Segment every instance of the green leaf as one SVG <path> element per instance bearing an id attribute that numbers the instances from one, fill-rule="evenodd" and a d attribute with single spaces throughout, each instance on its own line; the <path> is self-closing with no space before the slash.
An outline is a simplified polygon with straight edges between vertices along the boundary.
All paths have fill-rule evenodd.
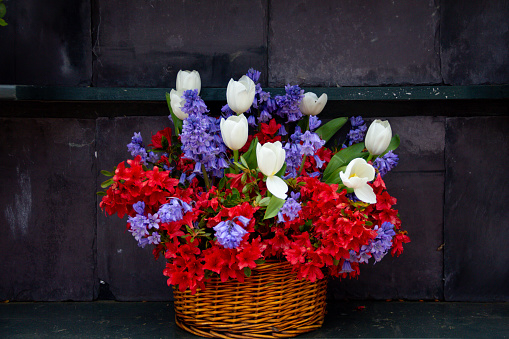
<path id="1" fill-rule="evenodd" d="M 107 180 L 102 183 L 101 186 L 102 188 L 106 188 L 113 184 L 114 183 L 113 178 L 112 180 L 111 178 Z"/>
<path id="2" fill-rule="evenodd" d="M 100 191 L 96 193 L 98 196 L 106 196 L 107 194 L 107 193 L 103 191 Z"/>
<path id="3" fill-rule="evenodd" d="M 381 155 L 380 156 L 380 157 L 384 155 L 390 151 L 392 151 L 398 148 L 400 144 L 400 140 L 399 135 L 397 135 L 397 134 L 393 136 L 389 145 L 385 152 Z"/>
<path id="4" fill-rule="evenodd" d="M 263 259 L 258 259 L 254 261 L 256 262 L 255 263 L 258 265 L 265 263 L 265 260 Z"/>
<path id="5" fill-rule="evenodd" d="M 162 136 L 161 140 L 161 144 L 163 149 L 166 150 L 169 148 L 169 143 L 166 137 L 164 136 Z"/>
<path id="6" fill-rule="evenodd" d="M 172 108 L 171 107 L 171 98 L 169 93 L 166 93 L 166 99 L 168 107 L 169 110 L 171 115 L 175 130 L 175 134 L 178 136 L 179 135 L 181 130 L 182 130 L 183 121 L 178 118 L 173 112 Z"/>
<path id="7" fill-rule="evenodd" d="M 101 170 L 101 174 L 106 175 L 104 176 L 112 177 L 114 174 L 110 172 L 105 170 Z"/>
<path id="8" fill-rule="evenodd" d="M 362 152 L 365 146 L 363 142 L 361 143 L 355 144 L 337 152 L 332 158 L 324 172 L 323 179 L 326 183 L 330 183 L 328 180 L 332 179 L 332 176 L 339 173 L 338 168 L 348 164 L 352 160 L 356 158 L 368 156 L 367 152 Z"/>
<path id="9" fill-rule="evenodd" d="M 327 142 L 336 132 L 340 130 L 343 125 L 348 121 L 348 118 L 344 117 L 340 117 L 342 118 L 337 118 L 330 121 L 323 125 L 315 131 L 321 138 L 322 139 Z"/>
<path id="10" fill-rule="evenodd" d="M 251 273 L 251 269 L 248 267 L 244 267 L 244 273 L 246 277 L 250 277 L 252 272 Z"/>
<path id="11" fill-rule="evenodd" d="M 0 4 L 0 18 L 3 18 L 5 16 L 6 12 L 6 8 L 5 4 L 1 3 Z"/>
<path id="12" fill-rule="evenodd" d="M 264 198 L 259 202 L 259 206 L 268 206 L 271 199 L 270 197 L 266 197 Z"/>
<path id="13" fill-rule="evenodd" d="M 275 197 L 277 196 L 272 196 L 268 205 L 264 216 L 264 220 L 269 219 L 276 216 L 281 208 L 284 204 L 285 200 Z"/>
<path id="14" fill-rule="evenodd" d="M 256 150 L 256 146 L 258 143 L 258 138 L 255 138 L 251 143 L 249 148 L 247 152 L 245 152 L 241 158 L 244 158 L 248 168 L 252 169 L 256 169 L 257 167 Z"/>
<path id="15" fill-rule="evenodd" d="M 7 26 L 8 25 L 6 21 L 5 23 L 5 20 L 0 18 L 0 26 Z"/>
<path id="16" fill-rule="evenodd" d="M 244 168 L 249 168 L 249 167 L 246 161 L 243 156 L 240 156 L 240 159 L 241 163 L 246 167 Z"/>

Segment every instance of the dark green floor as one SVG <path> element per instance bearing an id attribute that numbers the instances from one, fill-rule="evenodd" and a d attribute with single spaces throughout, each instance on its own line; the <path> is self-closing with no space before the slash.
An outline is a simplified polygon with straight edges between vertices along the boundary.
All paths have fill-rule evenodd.
<path id="1" fill-rule="evenodd" d="M 341 302 L 337 301 L 328 303 L 328 310 L 323 327 L 319 330 L 302 335 L 297 338 L 407 337 L 444 338 L 509 338 L 509 303 L 455 303 L 433 302 L 381 302 L 369 301 Z M 0 338 L 199 338 L 178 328 L 174 322 L 173 304 L 165 302 L 123 302 L 101 301 L 99 302 L 70 302 L 4 303 L 0 304 Z"/>

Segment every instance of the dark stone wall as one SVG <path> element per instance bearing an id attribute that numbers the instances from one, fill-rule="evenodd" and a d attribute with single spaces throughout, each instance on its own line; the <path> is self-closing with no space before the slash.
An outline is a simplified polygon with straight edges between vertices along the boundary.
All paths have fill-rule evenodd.
<path id="1" fill-rule="evenodd" d="M 223 87 L 231 77 L 239 77 L 251 66 L 263 72 L 263 85 L 282 86 L 289 82 L 310 86 L 357 86 L 443 84 L 459 85 L 478 84 L 505 84 L 509 82 L 509 3 L 503 0 L 447 0 L 407 1 L 380 0 L 375 2 L 311 0 L 299 1 L 246 0 L 238 1 L 172 1 L 152 0 L 132 1 L 110 0 L 54 0 L 42 2 L 35 0 L 5 0 L 9 25 L 0 29 L 0 40 L 6 53 L 0 53 L 0 84 L 24 84 L 113 87 L 117 86 L 174 87 L 175 76 L 179 69 L 195 69 L 200 71 L 204 87 Z"/>
<path id="2" fill-rule="evenodd" d="M 265 86 L 282 86 L 288 82 L 311 86 L 359 86 L 444 84 L 456 85 L 509 83 L 509 10 L 506 0 L 444 1 L 417 2 L 380 0 L 366 5 L 357 1 L 254 1 L 188 2 L 155 0 L 129 1 L 67 1 L 3 0 L 7 6 L 6 27 L 0 27 L 0 84 L 173 87 L 178 69 L 199 69 L 205 87 L 224 87 L 230 77 L 238 77 L 252 66 L 262 71 Z M 125 228 L 127 221 L 103 215 L 95 194 L 104 178 L 98 170 L 110 169 L 128 156 L 125 147 L 134 132 L 141 131 L 145 139 L 168 124 L 166 103 L 0 102 L 0 231 L 0 270 L 0 300 L 166 300 L 172 296 L 162 272 L 164 260 L 154 261 L 150 249 L 140 249 Z M 391 192 L 398 200 L 398 210 L 412 240 L 400 258 L 387 257 L 376 265 L 363 265 L 359 279 L 330 281 L 330 296 L 338 299 L 349 298 L 509 301 L 507 231 L 508 210 L 504 205 L 507 197 L 508 100 L 412 101 L 404 102 L 330 102 L 322 114 L 323 119 L 344 116 L 387 117 L 402 141 L 399 166 L 385 178 Z M 213 102 L 215 112 L 223 103 Z"/>

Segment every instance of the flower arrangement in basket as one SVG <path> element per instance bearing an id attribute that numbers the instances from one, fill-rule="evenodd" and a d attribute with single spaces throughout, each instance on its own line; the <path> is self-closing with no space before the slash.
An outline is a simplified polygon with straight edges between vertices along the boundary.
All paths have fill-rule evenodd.
<path id="1" fill-rule="evenodd" d="M 380 261 L 387 252 L 399 255 L 403 249 L 402 244 L 410 241 L 394 208 L 396 201 L 387 191 L 382 177 L 398 163 L 398 157 L 392 152 L 399 146 L 399 136 L 393 136 L 388 121 L 375 120 L 368 128 L 361 117 L 350 117 L 351 129 L 340 147 L 325 147 L 327 143 L 349 119 L 337 118 L 322 125 L 317 117 L 327 102 L 327 94 L 306 93 L 298 86 L 285 86 L 285 94 L 273 96 L 259 85 L 260 72 L 251 69 L 238 81 L 230 80 L 226 92 L 227 103 L 222 109 L 220 118 L 209 116 L 207 106 L 200 97 L 201 82 L 198 72 L 179 71 L 175 89 L 166 95 L 174 128 L 167 127 L 153 135 L 148 148 L 144 146 L 140 133 L 135 133 L 127 147 L 133 158 L 117 165 L 113 173 L 103 171 L 110 179 L 101 184 L 105 190 L 100 206 L 109 215 L 128 216 L 127 227 L 140 246 L 153 245 L 155 258 L 162 254 L 168 261 L 163 273 L 174 288 L 177 308 L 179 292 L 188 299 L 224 284 L 233 283 L 238 297 L 242 284 L 255 278 L 265 279 L 258 271 L 285 272 L 292 283 L 315 284 L 328 277 L 356 277 L 361 263 Z M 271 323 L 275 317 L 269 313 L 270 331 L 286 336 L 298 334 L 311 328 L 299 319 L 311 317 L 292 314 L 293 323 L 284 325 Z M 190 323 L 198 326 L 199 318 L 188 319 L 184 304 L 179 325 L 189 330 Z M 318 291 L 321 299 L 320 314 L 314 323 L 323 321 L 324 293 Z M 195 330 L 197 334 L 212 336 L 218 329 L 210 328 L 210 318 L 207 331 Z M 290 292 L 290 305 L 295 302 L 304 285 L 299 285 L 296 293 Z M 264 304 L 263 290 L 250 298 Z M 222 324 L 235 333 L 235 320 Z M 256 329 L 264 313 L 259 312 L 252 326 Z M 293 334 L 291 328 L 301 326 L 306 329 Z M 272 281 L 264 285 L 277 285 L 283 288 L 288 282 L 279 284 Z M 243 318 L 242 332 L 251 321 Z M 242 313 L 257 313 L 250 309 Z M 262 328 L 255 333 L 265 333 Z"/>

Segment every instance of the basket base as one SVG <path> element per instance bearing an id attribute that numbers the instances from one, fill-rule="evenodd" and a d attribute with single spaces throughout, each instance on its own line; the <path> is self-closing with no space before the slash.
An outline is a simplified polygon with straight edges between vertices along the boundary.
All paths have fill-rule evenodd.
<path id="1" fill-rule="evenodd" d="M 176 324 L 184 330 L 199 336 L 211 338 L 288 338 L 318 329 L 322 326 L 325 314 L 327 279 L 311 282 L 297 279 L 290 264 L 286 262 L 260 264 L 243 283 L 236 281 L 228 281 L 223 283 L 218 279 L 214 278 L 206 284 L 206 290 L 199 291 L 193 296 L 190 291 L 181 292 L 174 288 Z"/>

